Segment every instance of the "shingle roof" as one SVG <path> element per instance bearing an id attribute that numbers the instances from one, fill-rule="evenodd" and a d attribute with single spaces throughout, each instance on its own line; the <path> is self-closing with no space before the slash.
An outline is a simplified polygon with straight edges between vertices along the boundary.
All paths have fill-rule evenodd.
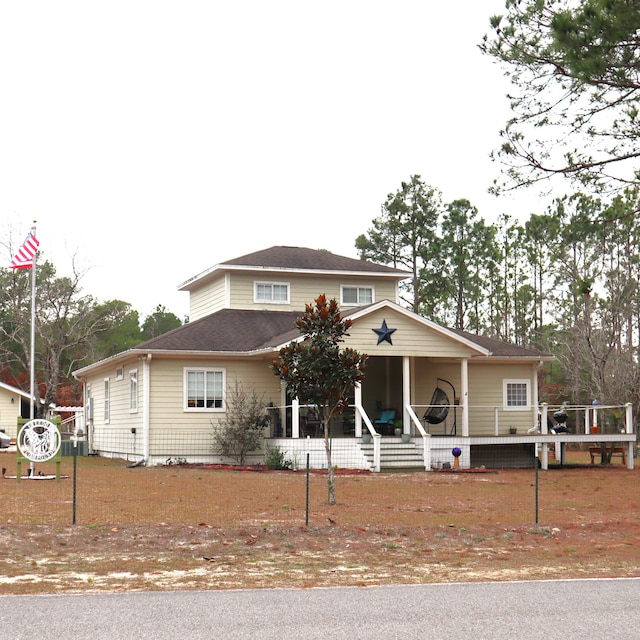
<path id="1" fill-rule="evenodd" d="M 311 270 L 374 272 L 378 273 L 396 273 L 404 271 L 402 270 L 370 262 L 337 255 L 325 250 L 318 250 L 302 247 L 280 246 L 273 247 L 252 253 L 221 263 L 221 267 L 225 265 L 254 267 Z"/>
<path id="2" fill-rule="evenodd" d="M 452 332 L 470 341 L 475 343 L 491 352 L 492 356 L 513 357 L 529 357 L 533 358 L 540 357 L 549 357 L 541 351 L 525 348 L 514 344 L 456 329 L 451 329 Z"/>
<path id="3" fill-rule="evenodd" d="M 301 315 L 301 311 L 282 311 L 223 309 L 136 346 L 137 350 L 183 351 L 247 353 L 279 346 L 299 337 L 300 333 L 295 325 L 296 319 Z M 492 357 L 512 357 L 529 358 L 544 357 L 543 353 L 494 339 L 455 329 L 452 332 L 490 351 Z"/>
<path id="4" fill-rule="evenodd" d="M 299 332 L 295 326 L 295 321 L 300 315 L 300 311 L 280 311 L 223 309 L 140 344 L 134 349 L 147 350 L 235 352 L 249 352 L 282 344 L 299 336 Z"/>

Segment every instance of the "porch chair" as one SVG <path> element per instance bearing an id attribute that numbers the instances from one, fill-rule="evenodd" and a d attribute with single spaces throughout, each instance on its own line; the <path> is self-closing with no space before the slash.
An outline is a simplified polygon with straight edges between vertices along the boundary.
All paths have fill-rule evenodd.
<path id="1" fill-rule="evenodd" d="M 393 434 L 393 427 L 394 429 L 396 411 L 392 409 L 386 409 L 381 412 L 380 417 L 374 420 L 374 427 L 381 427 L 380 431 L 381 431 L 383 435 L 387 435 L 386 431 L 389 435 Z"/>
<path id="2" fill-rule="evenodd" d="M 430 404 L 423 417 L 423 421 L 429 425 L 436 425 L 444 422 L 449 414 L 450 402 L 448 395 L 439 385 L 440 382 L 446 383 L 452 388 L 455 400 L 455 389 L 450 382 L 441 378 L 437 378 L 437 384 L 432 396 Z M 455 406 L 454 407 L 454 415 L 453 422 L 450 433 L 448 434 L 445 422 L 444 431 L 444 435 L 450 435 L 455 435 L 457 430 L 457 418 Z"/>

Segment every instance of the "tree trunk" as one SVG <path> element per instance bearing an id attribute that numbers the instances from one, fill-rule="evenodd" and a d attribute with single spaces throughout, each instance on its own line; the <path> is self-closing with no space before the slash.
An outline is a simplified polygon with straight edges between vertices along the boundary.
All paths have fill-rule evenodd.
<path id="1" fill-rule="evenodd" d="M 329 420 L 327 419 L 323 421 L 323 427 L 325 448 L 327 463 L 328 503 L 332 505 L 336 504 L 335 479 L 335 475 L 331 457 L 331 445 L 329 435 Z"/>

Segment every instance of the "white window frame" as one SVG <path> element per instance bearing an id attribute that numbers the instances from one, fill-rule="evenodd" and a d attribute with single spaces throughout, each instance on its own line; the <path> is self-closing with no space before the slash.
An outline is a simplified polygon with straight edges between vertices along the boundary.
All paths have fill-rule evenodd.
<path id="1" fill-rule="evenodd" d="M 92 394 L 92 390 L 91 383 L 87 383 L 85 387 L 85 421 L 93 421 L 94 417 L 94 404 Z"/>
<path id="2" fill-rule="evenodd" d="M 115 379 L 116 381 L 123 380 L 124 378 L 124 367 L 117 367 L 115 373 Z"/>
<path id="3" fill-rule="evenodd" d="M 184 367 L 184 389 L 183 393 L 184 401 L 184 410 L 190 412 L 222 412 L 226 411 L 226 369 L 222 368 L 208 367 Z M 204 388 L 207 389 L 207 374 L 221 374 L 221 394 L 220 398 L 215 397 L 211 399 L 215 402 L 220 400 L 220 406 L 206 406 L 208 398 L 204 395 L 202 399 L 205 406 L 189 406 L 189 373 L 204 373 Z"/>
<path id="4" fill-rule="evenodd" d="M 108 377 L 104 379 L 104 423 L 109 425 L 110 421 L 110 380 Z"/>
<path id="5" fill-rule="evenodd" d="M 341 285 L 340 292 L 341 305 L 345 306 L 349 306 L 353 305 L 360 306 L 368 304 L 371 304 L 375 302 L 375 288 L 371 286 L 345 285 Z M 356 289 L 356 302 L 345 302 L 344 297 L 344 293 L 345 289 Z M 361 291 L 366 290 L 371 291 L 371 301 L 361 301 Z"/>
<path id="6" fill-rule="evenodd" d="M 138 373 L 137 369 L 129 370 L 129 413 L 138 413 Z"/>
<path id="7" fill-rule="evenodd" d="M 290 304 L 290 282 L 260 281 L 254 281 L 254 303 L 261 304 Z M 274 299 L 274 287 L 286 287 L 286 299 Z M 261 297 L 258 290 L 262 288 L 269 288 L 271 293 L 269 297 L 265 296 Z"/>
<path id="8" fill-rule="evenodd" d="M 503 379 L 503 405 L 505 411 L 519 411 L 528 410 L 531 406 L 531 380 L 527 379 Z M 525 404 L 510 404 L 511 391 L 510 387 L 514 385 L 525 385 Z"/>

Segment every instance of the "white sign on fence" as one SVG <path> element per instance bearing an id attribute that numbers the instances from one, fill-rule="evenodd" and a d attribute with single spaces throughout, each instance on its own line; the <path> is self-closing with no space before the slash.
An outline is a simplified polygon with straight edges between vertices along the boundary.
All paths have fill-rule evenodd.
<path id="1" fill-rule="evenodd" d="M 32 462 L 45 462 L 55 457 L 59 450 L 61 445 L 61 438 L 60 433 L 55 424 L 47 420 L 41 419 L 34 419 L 24 424 L 19 432 L 17 440 L 17 446 L 21 454 L 28 460 Z"/>

